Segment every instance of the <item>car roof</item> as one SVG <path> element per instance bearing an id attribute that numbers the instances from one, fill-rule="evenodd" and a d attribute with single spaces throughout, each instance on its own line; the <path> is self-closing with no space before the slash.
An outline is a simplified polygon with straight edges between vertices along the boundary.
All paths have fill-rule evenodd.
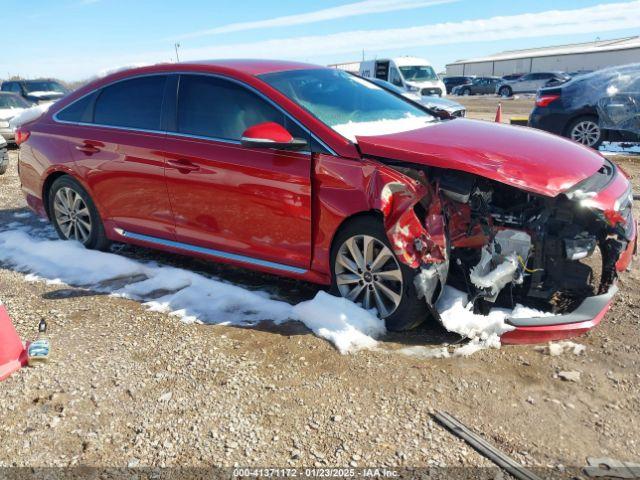
<path id="1" fill-rule="evenodd" d="M 122 70 L 113 73 L 114 75 L 123 74 L 129 75 L 133 73 L 172 72 L 183 70 L 189 70 L 219 72 L 223 71 L 254 76 L 285 71 L 329 68 L 321 66 L 300 62 L 277 60 L 245 59 L 223 59 L 219 60 L 205 60 L 157 64 L 148 66 Z"/>

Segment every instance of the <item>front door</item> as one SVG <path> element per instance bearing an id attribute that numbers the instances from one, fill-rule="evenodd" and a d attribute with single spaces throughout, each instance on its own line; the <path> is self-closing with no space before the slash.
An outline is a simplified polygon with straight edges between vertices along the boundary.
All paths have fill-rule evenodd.
<path id="1" fill-rule="evenodd" d="M 187 74 L 181 76 L 178 91 L 176 124 L 167 139 L 165 155 L 167 161 L 166 176 L 178 241 L 184 244 L 233 254 L 230 258 L 259 265 L 261 261 L 303 268 L 309 268 L 311 255 L 311 153 L 243 147 L 240 142 L 243 132 L 250 126 L 269 121 L 280 123 L 296 137 L 308 134 L 261 95 L 234 81 L 214 76 Z"/>

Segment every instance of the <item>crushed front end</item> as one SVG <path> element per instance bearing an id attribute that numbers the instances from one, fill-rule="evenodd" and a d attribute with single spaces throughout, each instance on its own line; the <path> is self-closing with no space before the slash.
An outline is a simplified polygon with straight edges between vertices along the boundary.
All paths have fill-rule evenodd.
<path id="1" fill-rule="evenodd" d="M 599 323 L 607 311 L 615 293 L 618 274 L 628 268 L 637 248 L 637 226 L 632 214 L 633 197 L 629 180 L 612 162 L 605 160 L 598 172 L 554 197 L 545 196 L 491 180 L 466 172 L 403 164 L 387 164 L 422 185 L 421 198 L 410 201 L 410 196 L 403 196 L 406 207 L 403 213 L 385 217 L 388 236 L 399 259 L 419 271 L 415 283 L 419 296 L 424 297 L 431 313 L 437 317 L 435 305 L 446 283 L 466 293 L 475 313 L 486 314 L 494 307 L 512 309 L 522 304 L 536 313 L 528 318 L 516 317 L 506 319 L 513 329 L 502 336 L 502 343 L 538 343 L 581 335 Z M 383 199 L 383 207 L 403 193 L 402 187 L 390 187 Z"/>

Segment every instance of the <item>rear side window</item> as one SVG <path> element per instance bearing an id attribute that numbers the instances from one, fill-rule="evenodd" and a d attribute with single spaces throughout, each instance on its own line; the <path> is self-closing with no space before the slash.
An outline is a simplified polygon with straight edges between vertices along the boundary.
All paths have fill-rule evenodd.
<path id="1" fill-rule="evenodd" d="M 167 77 L 162 75 L 135 78 L 119 82 L 101 90 L 96 101 L 94 109 L 94 123 L 109 126 L 135 128 L 149 130 L 160 130 L 163 94 Z"/>
<path id="2" fill-rule="evenodd" d="M 60 111 L 56 116 L 59 120 L 71 122 L 87 123 L 91 123 L 92 119 L 93 105 L 97 92 L 94 92 L 82 98 Z"/>
<path id="3" fill-rule="evenodd" d="M 238 141 L 248 127 L 265 122 L 275 122 L 287 128 L 285 115 L 254 93 L 242 86 L 230 81 L 214 77 L 194 75 L 183 75 L 180 80 L 177 119 L 177 132 L 182 133 L 213 138 Z M 290 131 L 294 136 L 298 133 Z"/>

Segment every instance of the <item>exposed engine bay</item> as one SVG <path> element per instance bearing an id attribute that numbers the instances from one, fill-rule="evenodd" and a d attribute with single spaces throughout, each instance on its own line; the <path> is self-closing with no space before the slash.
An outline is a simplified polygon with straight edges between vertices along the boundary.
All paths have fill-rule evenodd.
<path id="1" fill-rule="evenodd" d="M 554 198 L 543 196 L 465 172 L 384 162 L 424 186 L 424 196 L 393 224 L 387 224 L 388 234 L 398 258 L 420 271 L 415 281 L 419 296 L 424 297 L 431 311 L 446 283 L 466 292 L 475 313 L 486 314 L 494 306 L 513 308 L 519 304 L 558 314 L 570 312 L 587 297 L 607 293 L 617 277 L 616 264 L 628 245 L 633 234 L 631 211 L 632 195 L 630 191 L 616 203 L 617 209 L 605 212 L 589 206 L 589 199 L 606 186 L 616 173 L 616 167 L 607 160 L 600 171 Z"/>

